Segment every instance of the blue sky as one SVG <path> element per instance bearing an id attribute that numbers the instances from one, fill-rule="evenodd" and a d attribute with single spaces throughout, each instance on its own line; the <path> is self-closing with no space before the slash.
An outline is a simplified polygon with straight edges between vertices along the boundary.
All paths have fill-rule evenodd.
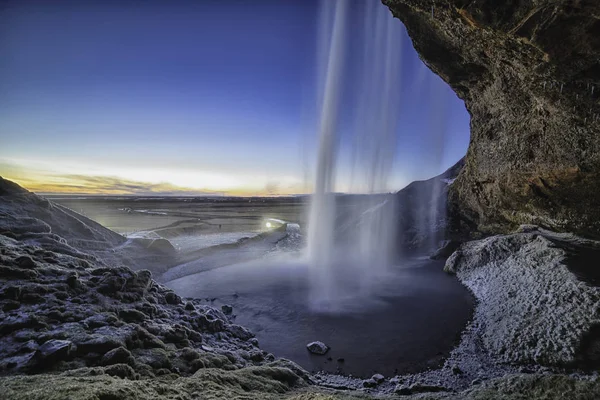
<path id="1" fill-rule="evenodd" d="M 268 192 L 286 194 L 309 190 L 316 139 L 315 123 L 317 24 L 320 3 L 311 0 L 199 1 L 6 1 L 0 10 L 0 144 L 0 174 L 39 192 L 118 192 L 109 190 L 115 179 L 136 184 L 150 192 L 261 194 Z M 461 100 L 420 62 L 399 20 L 398 44 L 402 46 L 402 100 L 398 115 L 399 120 L 397 161 L 394 172 L 394 184 L 400 187 L 413 180 L 427 178 L 448 167 L 465 154 L 469 139 L 469 117 Z M 357 31 L 348 36 L 349 43 L 356 39 Z M 343 85 L 355 84 L 349 79 Z"/>

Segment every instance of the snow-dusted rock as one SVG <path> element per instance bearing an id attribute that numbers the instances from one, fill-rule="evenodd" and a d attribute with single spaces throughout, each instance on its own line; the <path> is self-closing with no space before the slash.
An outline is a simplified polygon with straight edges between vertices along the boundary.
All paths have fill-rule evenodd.
<path id="1" fill-rule="evenodd" d="M 518 233 L 510 235 L 490 237 L 482 240 L 465 243 L 446 261 L 445 270 L 457 274 L 458 278 L 470 289 L 479 301 L 475 311 L 474 325 L 487 350 L 502 361 L 521 363 L 538 363 L 548 365 L 562 365 L 575 363 L 587 357 L 583 344 L 592 327 L 600 322 L 597 310 L 600 303 L 600 289 L 587 285 L 570 272 L 566 264 L 567 254 L 556 240 L 551 241 L 539 233 Z"/>

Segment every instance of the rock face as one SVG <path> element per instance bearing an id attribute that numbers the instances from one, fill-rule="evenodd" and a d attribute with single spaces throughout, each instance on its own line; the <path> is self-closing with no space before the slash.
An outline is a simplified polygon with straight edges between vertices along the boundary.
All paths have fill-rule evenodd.
<path id="1" fill-rule="evenodd" d="M 471 141 L 464 170 L 450 189 L 449 200 L 453 231 L 457 232 L 480 231 L 497 233 L 510 231 L 521 224 L 531 223 L 559 231 L 572 231 L 587 237 L 600 238 L 600 140 L 600 3 L 596 1 L 560 0 L 551 2 L 536 0 L 509 2 L 490 0 L 471 1 L 463 0 L 383 0 L 395 16 L 403 21 L 416 49 L 425 63 L 452 87 L 465 104 L 471 116 Z"/>

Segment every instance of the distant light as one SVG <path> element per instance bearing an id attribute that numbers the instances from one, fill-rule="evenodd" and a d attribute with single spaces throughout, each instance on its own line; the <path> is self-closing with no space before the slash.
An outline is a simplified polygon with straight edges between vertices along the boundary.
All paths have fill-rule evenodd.
<path id="1" fill-rule="evenodd" d="M 272 226 L 273 225 L 269 222 L 266 222 L 266 226 L 267 228 L 271 228 Z"/>

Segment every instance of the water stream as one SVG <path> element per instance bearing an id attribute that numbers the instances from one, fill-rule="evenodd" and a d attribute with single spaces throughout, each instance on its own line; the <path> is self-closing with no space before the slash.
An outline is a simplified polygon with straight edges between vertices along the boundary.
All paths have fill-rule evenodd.
<path id="1" fill-rule="evenodd" d="M 400 24 L 389 15 L 389 10 L 376 1 L 360 2 L 359 7 L 348 1 L 322 1 L 319 41 L 319 78 L 320 89 L 319 147 L 308 231 L 308 246 L 311 269 L 311 288 L 310 299 L 314 309 L 334 311 L 343 305 L 345 300 L 361 294 L 369 294 L 380 279 L 384 277 L 392 261 L 396 240 L 395 201 L 390 195 L 390 179 L 396 151 L 397 126 L 400 103 L 399 93 L 401 58 Z M 341 206 L 339 197 L 336 193 L 336 179 L 340 174 L 340 163 L 349 158 L 349 189 L 355 193 L 367 194 L 353 200 L 351 206 L 344 209 L 343 221 L 348 229 L 340 229 Z M 352 99 L 352 119 L 348 129 L 341 119 L 349 114 L 341 108 L 349 106 L 347 101 L 341 101 L 342 96 Z M 359 41 L 349 42 L 349 29 L 362 29 Z M 349 58 L 346 52 L 350 47 L 355 57 Z M 342 85 L 351 81 L 350 90 Z M 342 138 L 351 145 L 342 146 Z M 350 59 L 352 65 L 345 67 Z"/>

